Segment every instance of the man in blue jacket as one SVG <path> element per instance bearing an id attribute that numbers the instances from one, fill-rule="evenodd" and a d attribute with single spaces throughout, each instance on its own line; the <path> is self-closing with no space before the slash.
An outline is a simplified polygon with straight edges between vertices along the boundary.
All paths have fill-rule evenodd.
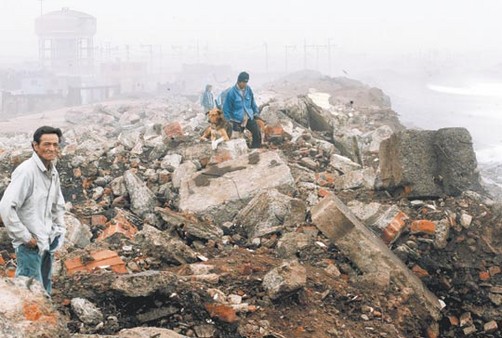
<path id="1" fill-rule="evenodd" d="M 251 148 L 260 148 L 262 140 L 261 133 L 255 119 L 259 114 L 258 106 L 255 101 L 253 91 L 247 84 L 249 80 L 249 74 L 246 72 L 241 72 L 238 76 L 237 83 L 228 92 L 224 101 L 223 110 L 225 118 L 232 123 L 233 133 L 238 134 L 243 132 L 244 128 L 248 129 L 252 135 L 252 139 Z"/>

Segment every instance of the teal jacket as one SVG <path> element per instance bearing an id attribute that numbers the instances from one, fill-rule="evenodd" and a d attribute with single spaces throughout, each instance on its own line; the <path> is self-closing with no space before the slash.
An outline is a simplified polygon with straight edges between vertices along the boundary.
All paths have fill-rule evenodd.
<path id="1" fill-rule="evenodd" d="M 242 96 L 242 91 L 241 91 L 236 84 L 229 91 L 224 101 L 223 107 L 224 117 L 229 121 L 234 121 L 240 123 L 244 120 L 244 114 L 247 114 L 249 119 L 254 119 L 259 113 L 258 107 L 255 101 L 254 96 L 252 89 L 247 85 Z"/>

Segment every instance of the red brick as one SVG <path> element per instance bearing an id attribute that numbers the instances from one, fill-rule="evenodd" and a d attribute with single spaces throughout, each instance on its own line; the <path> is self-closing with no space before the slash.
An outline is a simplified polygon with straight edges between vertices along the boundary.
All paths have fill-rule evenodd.
<path id="1" fill-rule="evenodd" d="M 233 159 L 232 154 L 230 151 L 226 150 L 217 150 L 219 151 L 212 156 L 211 157 L 210 162 L 214 164 L 216 164 L 231 160 Z"/>
<path id="2" fill-rule="evenodd" d="M 73 176 L 76 178 L 80 178 L 82 175 L 80 168 L 74 168 L 73 171 Z"/>
<path id="3" fill-rule="evenodd" d="M 33 301 L 25 301 L 23 304 L 23 314 L 26 319 L 30 321 L 36 321 L 45 322 L 53 324 L 56 324 L 57 320 L 55 313 L 48 308 L 44 307 L 37 303 Z"/>
<path id="4" fill-rule="evenodd" d="M 15 276 L 16 269 L 14 268 L 7 268 L 5 272 L 6 272 L 6 276 L 10 278 L 14 278 Z"/>
<path id="5" fill-rule="evenodd" d="M 232 307 L 226 305 L 220 304 L 205 304 L 205 307 L 209 314 L 212 318 L 217 318 L 225 322 L 230 323 L 237 322 L 238 318 L 235 311 Z"/>
<path id="6" fill-rule="evenodd" d="M 106 216 L 102 215 L 92 215 L 91 220 L 91 225 L 94 226 L 101 225 L 105 225 L 108 220 Z"/>
<path id="7" fill-rule="evenodd" d="M 394 217 L 390 222 L 384 229 L 381 237 L 386 244 L 389 244 L 393 242 L 399 235 L 402 231 L 405 226 L 405 221 L 409 217 L 404 213 L 400 211 Z"/>
<path id="8" fill-rule="evenodd" d="M 82 181 L 82 188 L 88 190 L 86 189 L 90 189 L 92 186 L 93 180 L 89 178 L 84 178 Z"/>
<path id="9" fill-rule="evenodd" d="M 108 250 L 103 250 L 91 253 L 91 257 L 95 259 L 84 265 L 81 261 L 80 257 L 76 257 L 65 261 L 64 264 L 68 274 L 70 275 L 77 272 L 81 271 L 88 272 L 92 272 L 93 270 L 107 266 L 109 266 L 113 272 L 118 273 L 127 273 L 127 268 L 126 270 L 125 264 L 115 251 Z"/>
<path id="10" fill-rule="evenodd" d="M 452 326 L 459 326 L 459 321 L 458 317 L 451 315 L 449 316 L 448 317 L 449 321 Z"/>
<path id="11" fill-rule="evenodd" d="M 485 281 L 490 279 L 490 273 L 487 271 L 482 271 L 479 273 L 479 277 L 481 281 L 482 280 Z"/>
<path id="12" fill-rule="evenodd" d="M 322 189 L 322 188 L 318 190 L 318 195 L 319 197 L 323 197 L 333 194 L 331 191 L 324 189 Z"/>
<path id="13" fill-rule="evenodd" d="M 125 218 L 123 214 L 119 213 L 110 221 L 106 223 L 106 227 L 102 233 L 98 236 L 97 240 L 103 240 L 106 238 L 111 236 L 116 233 L 120 233 L 124 234 L 128 238 L 132 239 L 137 232 L 137 228 Z"/>
<path id="14" fill-rule="evenodd" d="M 170 182 L 171 180 L 171 174 L 169 173 L 160 173 L 159 176 L 159 182 L 160 184 L 164 184 Z"/>
<path id="15" fill-rule="evenodd" d="M 284 137 L 284 130 L 282 126 L 278 123 L 277 124 L 270 126 L 272 125 L 267 125 L 265 128 L 265 138 L 268 139 L 273 138 L 277 138 Z"/>
<path id="16" fill-rule="evenodd" d="M 324 187 L 328 186 L 330 187 L 334 185 L 335 178 L 338 176 L 328 172 L 322 172 L 320 173 L 316 173 L 315 175 L 316 183 L 320 186 Z"/>
<path id="17" fill-rule="evenodd" d="M 436 226 L 434 222 L 427 220 L 416 220 L 411 223 L 410 228 L 410 232 L 413 233 L 418 233 L 435 234 L 435 230 Z"/>
<path id="18" fill-rule="evenodd" d="M 412 268 L 412 271 L 417 277 L 422 278 L 429 276 L 428 271 L 424 269 L 418 265 L 415 264 Z"/>
<path id="19" fill-rule="evenodd" d="M 427 338 L 438 338 L 440 333 L 439 330 L 439 324 L 435 322 L 434 321 L 427 329 Z"/>
<path id="20" fill-rule="evenodd" d="M 174 122 L 166 125 L 163 128 L 165 135 L 170 138 L 174 138 L 183 136 L 183 130 L 181 124 L 178 122 Z"/>

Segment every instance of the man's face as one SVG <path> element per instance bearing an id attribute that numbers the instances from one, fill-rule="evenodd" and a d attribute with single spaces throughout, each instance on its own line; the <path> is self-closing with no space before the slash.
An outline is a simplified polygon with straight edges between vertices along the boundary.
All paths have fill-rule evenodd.
<path id="1" fill-rule="evenodd" d="M 43 134 L 40 139 L 39 143 L 33 142 L 33 146 L 34 150 L 41 159 L 48 162 L 54 160 L 58 156 L 59 152 L 59 139 L 57 134 Z"/>
<path id="2" fill-rule="evenodd" d="M 238 81 L 238 86 L 240 89 L 244 89 L 247 85 L 247 82 L 249 81 L 240 81 L 239 83 Z"/>

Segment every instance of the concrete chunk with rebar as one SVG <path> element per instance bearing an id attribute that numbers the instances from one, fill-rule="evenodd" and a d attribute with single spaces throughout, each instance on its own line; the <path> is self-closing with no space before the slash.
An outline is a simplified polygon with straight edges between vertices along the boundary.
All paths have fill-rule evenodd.
<path id="1" fill-rule="evenodd" d="M 441 305 L 436 296 L 428 290 L 425 286 L 385 244 L 360 221 L 356 217 L 344 203 L 334 195 L 329 195 L 312 208 L 312 221 L 327 238 L 334 244 L 364 273 L 371 273 L 388 272 L 392 281 L 401 288 L 412 288 L 417 298 L 425 307 L 434 319 L 439 320 Z"/>

